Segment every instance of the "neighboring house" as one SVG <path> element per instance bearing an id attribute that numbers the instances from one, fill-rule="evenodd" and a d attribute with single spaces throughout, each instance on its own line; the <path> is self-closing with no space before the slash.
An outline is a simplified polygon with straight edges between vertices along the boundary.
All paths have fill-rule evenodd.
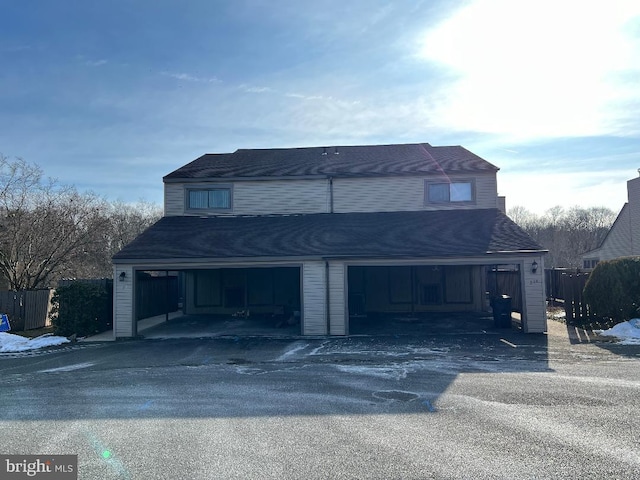
<path id="1" fill-rule="evenodd" d="M 157 271 L 180 272 L 183 289 L 183 313 L 228 315 L 248 310 L 254 315 L 268 315 L 283 308 L 301 312 L 301 335 L 349 335 L 350 319 L 366 315 L 435 312 L 479 312 L 488 310 L 487 291 L 491 289 L 491 271 L 508 270 L 516 275 L 522 294 L 518 299 L 524 332 L 545 332 L 544 255 L 546 251 L 504 214 L 504 199 L 497 196 L 497 167 L 460 146 L 436 146 L 417 144 L 238 150 L 227 154 L 206 154 L 164 177 L 164 217 L 114 256 L 114 333 L 116 337 L 136 336 L 136 278 L 143 272 Z"/>
<path id="2" fill-rule="evenodd" d="M 609 231 L 597 248 L 582 255 L 582 264 L 585 269 L 590 269 L 595 267 L 598 262 L 623 257 L 640 255 L 640 177 L 628 180 L 627 184 L 628 202 L 623 206 L 621 210 Z"/>

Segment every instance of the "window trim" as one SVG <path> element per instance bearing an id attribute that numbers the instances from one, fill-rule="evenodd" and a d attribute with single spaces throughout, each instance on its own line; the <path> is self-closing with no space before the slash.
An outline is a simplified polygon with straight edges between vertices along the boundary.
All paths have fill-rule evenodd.
<path id="1" fill-rule="evenodd" d="M 467 205 L 476 204 L 476 183 L 475 179 L 470 179 L 466 178 L 464 179 L 451 179 L 451 181 L 447 182 L 432 180 L 425 180 L 424 195 L 424 202 L 425 206 L 432 205 Z M 471 191 L 471 200 L 452 201 L 450 198 L 451 196 L 451 184 L 469 184 Z M 429 197 L 429 190 L 432 185 L 444 185 L 449 185 L 449 198 L 444 201 L 431 201 Z"/>
<path id="2" fill-rule="evenodd" d="M 233 184 L 205 184 L 203 185 L 190 185 L 185 188 L 184 200 L 185 212 L 195 213 L 198 212 L 202 213 L 217 212 L 232 212 L 234 207 L 233 196 Z M 229 202 L 230 206 L 227 208 L 194 208 L 190 207 L 190 193 L 196 191 L 211 191 L 214 190 L 229 190 Z"/>

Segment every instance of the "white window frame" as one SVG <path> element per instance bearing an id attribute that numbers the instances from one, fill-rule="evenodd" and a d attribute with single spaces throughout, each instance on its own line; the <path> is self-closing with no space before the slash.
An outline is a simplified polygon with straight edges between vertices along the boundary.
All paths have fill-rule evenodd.
<path id="1" fill-rule="evenodd" d="M 424 199 L 425 205 L 453 205 L 476 204 L 476 196 L 475 179 L 457 179 L 448 182 L 425 180 L 425 184 Z M 471 196 L 471 200 L 451 200 L 452 186 L 456 184 L 467 184 L 470 186 Z M 435 201 L 430 199 L 430 188 L 437 185 L 448 185 L 448 194 L 447 199 L 440 201 Z"/>
<path id="2" fill-rule="evenodd" d="M 185 188 L 185 211 L 190 212 L 229 212 L 233 210 L 233 184 L 208 184 L 206 185 L 190 185 Z M 211 207 L 201 208 L 191 207 L 190 202 L 190 196 L 191 192 L 200 191 L 212 191 L 214 190 L 227 190 L 229 193 L 229 207 Z"/>

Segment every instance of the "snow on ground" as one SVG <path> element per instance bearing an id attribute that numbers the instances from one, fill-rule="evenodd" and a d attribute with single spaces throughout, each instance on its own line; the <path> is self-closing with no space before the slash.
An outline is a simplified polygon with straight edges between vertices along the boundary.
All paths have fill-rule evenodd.
<path id="1" fill-rule="evenodd" d="M 622 322 L 607 330 L 594 330 L 595 333 L 601 336 L 606 336 L 618 338 L 620 344 L 631 345 L 640 345 L 640 318 L 635 318 L 626 322 Z"/>
<path id="2" fill-rule="evenodd" d="M 1 332 L 0 333 L 0 353 L 20 352 L 68 343 L 69 341 L 66 337 L 54 336 L 51 334 L 47 334 L 31 339 L 17 335 Z"/>
<path id="3" fill-rule="evenodd" d="M 50 369 L 40 370 L 39 373 L 44 373 L 63 372 L 67 372 L 76 370 L 90 367 L 96 364 L 90 362 L 83 363 L 75 364 Z"/>

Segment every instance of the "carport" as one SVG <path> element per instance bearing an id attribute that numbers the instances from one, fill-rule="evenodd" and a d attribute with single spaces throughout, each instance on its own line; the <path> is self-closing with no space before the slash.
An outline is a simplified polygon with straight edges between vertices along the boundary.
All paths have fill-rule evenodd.
<path id="1" fill-rule="evenodd" d="M 455 331 L 481 331 L 494 327 L 491 299 L 504 295 L 509 296 L 512 310 L 520 315 L 523 305 L 520 268 L 519 264 L 507 265 L 438 264 L 414 264 L 399 265 L 348 265 L 347 270 L 348 308 L 348 330 L 350 334 L 390 333 L 407 334 L 426 331 L 430 328 Z M 520 326 L 514 321 L 514 326 Z"/>
<path id="2" fill-rule="evenodd" d="M 543 332 L 546 327 L 543 269 L 545 251 L 499 210 L 424 211 L 231 217 L 164 217 L 114 257 L 114 334 L 117 338 L 135 336 L 138 272 L 153 271 L 176 271 L 181 281 L 181 311 L 186 315 L 204 315 L 211 322 L 239 319 L 254 327 L 257 335 L 269 323 L 275 333 L 282 320 L 301 318 L 295 333 L 307 336 L 324 335 L 344 335 L 372 332 L 370 322 L 377 316 L 426 317 L 430 314 L 488 313 L 490 296 L 510 292 L 492 287 L 487 279 L 498 266 L 507 266 L 521 291 L 514 298 L 520 305 L 523 332 Z"/>
<path id="3" fill-rule="evenodd" d="M 175 335 L 182 333 L 189 335 L 198 330 L 204 335 L 300 335 L 301 306 L 300 295 L 300 266 L 279 266 L 243 267 L 218 266 L 207 268 L 193 268 L 177 270 L 135 270 L 134 278 L 136 332 L 139 324 L 147 325 L 150 318 L 165 317 L 162 329 L 166 334 Z"/>

